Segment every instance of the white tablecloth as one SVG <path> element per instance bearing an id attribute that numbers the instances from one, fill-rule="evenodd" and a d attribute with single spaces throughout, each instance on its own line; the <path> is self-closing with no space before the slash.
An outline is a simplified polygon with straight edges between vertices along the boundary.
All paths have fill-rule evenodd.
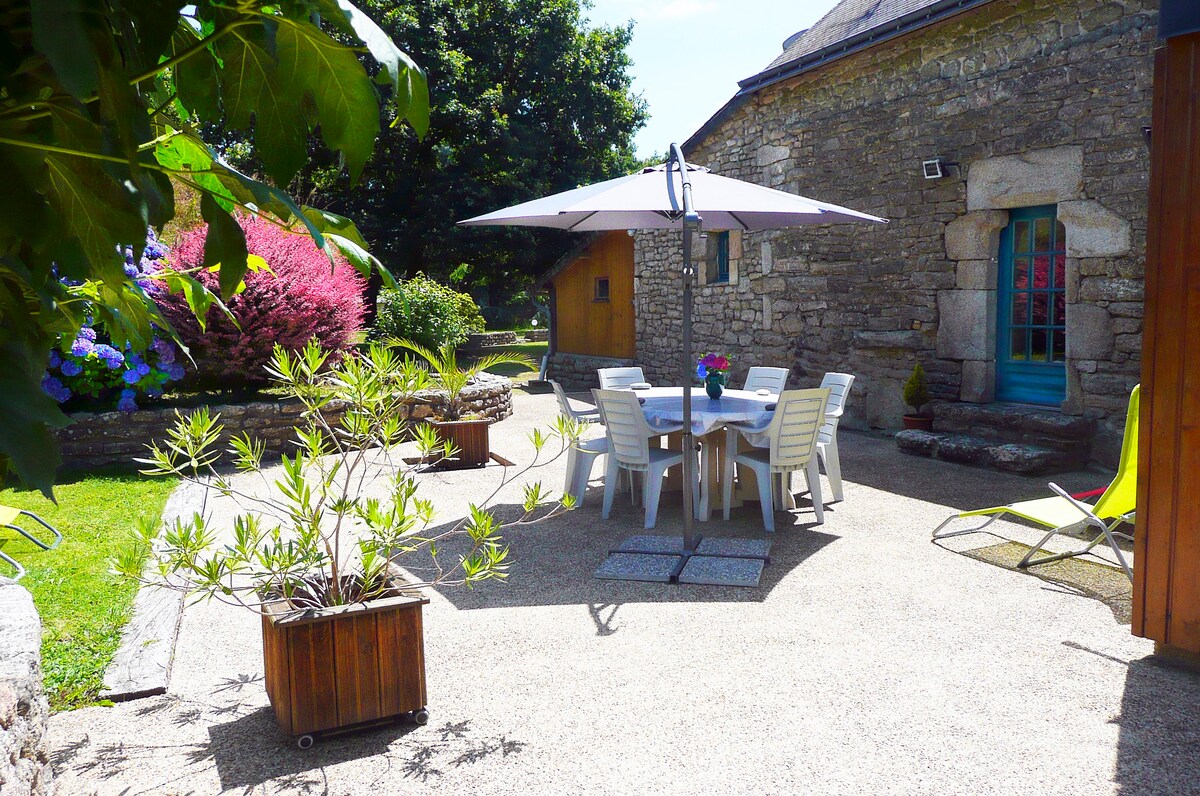
<path id="1" fill-rule="evenodd" d="M 729 423 L 764 428 L 771 422 L 778 395 L 759 395 L 754 392 L 729 389 L 725 390 L 720 399 L 710 399 L 703 388 L 692 388 L 691 428 L 694 435 L 701 436 L 716 430 Z M 634 391 L 642 401 L 642 407 L 647 420 L 654 429 L 683 425 L 682 389 L 678 387 L 656 387 L 648 390 Z"/>

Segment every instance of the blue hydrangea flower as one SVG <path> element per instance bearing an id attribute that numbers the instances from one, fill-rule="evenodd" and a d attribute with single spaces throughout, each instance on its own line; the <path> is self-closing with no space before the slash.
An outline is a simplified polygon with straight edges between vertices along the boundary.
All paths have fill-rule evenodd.
<path id="1" fill-rule="evenodd" d="M 65 376 L 71 377 L 79 375 L 82 371 L 82 366 L 77 362 L 73 360 L 67 360 L 62 363 L 61 370 Z"/>
<path id="2" fill-rule="evenodd" d="M 48 367 L 52 368 L 59 367 L 62 363 L 62 358 L 60 354 L 57 350 L 51 350 L 48 360 Z"/>
<path id="3" fill-rule="evenodd" d="M 96 331 L 88 326 L 84 326 L 79 331 L 77 335 L 77 339 L 85 339 L 90 342 L 94 342 L 97 338 Z M 91 320 L 89 317 L 88 321 L 90 324 Z"/>
<path id="4" fill-rule="evenodd" d="M 134 369 L 139 376 L 139 377 L 149 375 L 151 371 L 150 366 L 143 362 L 138 362 Z"/>
<path id="5" fill-rule="evenodd" d="M 135 369 L 131 370 L 127 370 L 122 374 L 122 378 L 125 383 L 132 385 L 136 384 L 141 378 L 141 374 Z"/>
<path id="6" fill-rule="evenodd" d="M 72 394 L 69 388 L 62 384 L 60 380 L 46 372 L 42 379 L 41 384 L 42 390 L 59 403 L 63 403 L 70 398 Z"/>
<path id="7" fill-rule="evenodd" d="M 702 380 L 706 379 L 707 373 L 707 369 L 703 363 L 698 363 L 696 371 L 698 378 Z"/>
<path id="8" fill-rule="evenodd" d="M 94 344 L 90 341 L 82 337 L 79 337 L 73 342 L 70 353 L 77 357 L 84 357 L 91 353 L 95 348 Z"/>
<path id="9" fill-rule="evenodd" d="M 93 350 L 102 361 L 111 369 L 119 369 L 124 363 L 124 358 L 123 354 L 114 348 L 106 344 L 100 344 L 95 346 Z"/>
<path id="10" fill-rule="evenodd" d="M 184 369 L 182 365 L 178 363 L 171 363 L 165 365 L 164 369 L 170 380 L 177 381 L 184 377 Z"/>
<path id="11" fill-rule="evenodd" d="M 117 404 L 117 410 L 124 412 L 131 412 L 135 411 L 139 408 L 132 394 L 127 396 L 125 393 L 133 393 L 127 390 L 122 392 L 121 396 Z"/>
<path id="12" fill-rule="evenodd" d="M 137 266 L 127 262 L 124 267 L 124 272 L 126 276 L 131 278 L 136 277 L 140 275 L 140 271 Z"/>

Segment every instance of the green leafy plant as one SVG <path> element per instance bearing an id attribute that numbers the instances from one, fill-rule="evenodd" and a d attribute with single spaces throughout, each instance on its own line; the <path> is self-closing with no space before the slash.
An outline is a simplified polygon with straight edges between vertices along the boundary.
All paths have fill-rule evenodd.
<path id="1" fill-rule="evenodd" d="M 488 354 L 465 366 L 460 365 L 453 345 L 445 345 L 435 350 L 409 340 L 392 340 L 389 345 L 417 354 L 435 375 L 437 384 L 448 393 L 446 403 L 437 407 L 438 417 L 444 421 L 455 421 L 462 419 L 465 406 L 462 396 L 463 391 L 479 374 L 498 365 L 511 364 L 522 366 L 531 371 L 537 367 L 531 358 L 518 352 L 508 351 Z"/>
<path id="2" fill-rule="evenodd" d="M 247 480 L 216 469 L 224 427 L 206 408 L 179 418 L 164 444 L 151 446 L 145 474 L 178 477 L 237 501 L 240 508 L 227 537 L 219 542 L 218 530 L 201 511 L 160 531 L 157 521 L 140 524 L 134 547 L 114 561 L 114 570 L 128 579 L 142 580 L 144 556 L 151 555 L 154 583 L 240 605 L 259 612 L 288 613 L 364 602 L 393 594 L 398 587 L 392 564 L 402 565 L 413 575 L 402 584 L 406 588 L 475 583 L 506 578 L 510 552 L 500 533 L 507 526 L 541 521 L 573 506 L 571 499 L 553 500 L 539 483 L 526 487 L 521 516 L 502 523 L 486 506 L 510 479 L 506 468 L 501 484 L 458 521 L 430 532 L 435 506 L 420 495 L 414 468 L 396 460 L 399 444 L 414 438 L 423 458 L 440 445 L 427 425 L 410 428 L 404 421 L 404 403 L 429 384 L 429 372 L 384 344 L 373 344 L 361 355 L 347 357 L 329 369 L 328 355 L 314 341 L 295 355 L 277 347 L 270 372 L 281 390 L 304 403 L 304 421 L 294 429 L 295 455 L 284 455 L 270 477 L 264 469 L 264 444 L 244 433 L 229 442 L 238 472 L 260 475 L 270 487 L 266 493 L 246 486 Z M 535 457 L 517 476 L 552 461 L 578 439 L 581 427 L 561 420 L 549 431 L 534 431 Z M 373 484 L 383 484 L 384 497 L 366 497 Z"/>
<path id="3" fill-rule="evenodd" d="M 232 213 L 239 208 L 306 231 L 327 254 L 339 249 L 360 272 L 379 267 L 352 223 L 336 215 L 301 207 L 274 185 L 286 185 L 309 159 L 309 140 L 317 129 L 353 184 L 361 174 L 380 131 L 381 99 L 393 126 L 406 121 L 419 137 L 429 127 L 428 91 L 424 74 L 371 19 L 346 0 L 157 0 L 15 0 L 0 8 L 5 33 L 0 81 L 0 166 L 7 176 L 0 219 L 0 435 L 0 450 L 20 476 L 49 493 L 58 459 L 51 428 L 68 422 L 52 398 L 37 386 L 56 336 L 72 339 L 89 315 L 106 329 L 118 349 L 144 350 L 164 323 L 147 291 L 125 272 L 122 244 L 134 244 L 134 261 L 140 257 L 147 225 L 162 228 L 175 214 L 174 185 L 197 193 L 200 215 L 209 226 L 202 265 L 219 269 L 219 290 L 226 299 L 236 292 L 249 266 L 245 237 Z M 249 177 L 226 164 L 199 134 L 202 124 L 243 138 L 251 134 L 269 184 Z M 189 303 L 212 305 L 211 291 L 181 273 L 167 282 L 171 290 L 187 292 Z M 370 76 L 360 59 L 360 46 L 376 62 L 379 73 Z"/>
<path id="4" fill-rule="evenodd" d="M 396 288 L 382 291 L 378 299 L 376 319 L 372 331 L 373 339 L 408 339 L 432 350 L 447 345 L 460 346 L 470 333 L 483 331 L 485 324 L 479 308 L 470 295 L 455 291 L 423 275 L 419 274 L 396 284 Z"/>
<path id="5" fill-rule="evenodd" d="M 931 399 L 924 370 L 920 363 L 916 363 L 911 374 L 904 384 L 902 390 L 903 399 L 905 404 L 913 408 L 915 414 L 922 415 L 922 409 Z"/>

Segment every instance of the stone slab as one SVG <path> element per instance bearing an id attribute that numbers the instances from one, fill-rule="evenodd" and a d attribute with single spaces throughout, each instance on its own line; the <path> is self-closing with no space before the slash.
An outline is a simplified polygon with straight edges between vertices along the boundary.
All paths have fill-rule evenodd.
<path id="1" fill-rule="evenodd" d="M 175 644 L 183 612 L 185 596 L 180 589 L 186 581 L 176 579 L 172 584 L 175 589 L 143 584 L 136 595 L 130 620 L 123 630 L 119 647 L 105 673 L 100 697 L 114 701 L 123 701 L 166 693 L 174 660 Z M 188 518 L 203 505 L 204 487 L 184 482 L 170 496 L 163 512 L 163 526 L 173 524 L 175 520 Z M 156 578 L 156 574 L 148 563 L 145 573 L 147 579 Z"/>
<path id="2" fill-rule="evenodd" d="M 939 438 L 939 434 L 915 429 L 906 429 L 896 433 L 895 440 L 900 450 L 906 453 L 931 457 L 935 455 Z"/>
<path id="3" fill-rule="evenodd" d="M 959 360 L 986 360 L 992 355 L 994 322 L 994 291 L 980 290 L 944 290 L 937 293 L 939 320 L 937 339 L 937 354 L 939 358 Z"/>
<path id="4" fill-rule="evenodd" d="M 999 239 L 1000 232 L 1008 223 L 1009 214 L 1002 210 L 984 210 L 965 214 L 948 223 L 945 229 L 945 244 L 948 259 L 962 261 L 989 260 L 998 255 Z"/>
<path id="5" fill-rule="evenodd" d="M 702 555 L 769 559 L 772 541 L 765 539 L 706 537 L 697 547 L 697 554 Z"/>
<path id="6" fill-rule="evenodd" d="M 610 551 L 611 553 L 626 552 L 635 552 L 665 554 L 682 554 L 684 550 L 683 536 L 661 535 L 648 535 L 637 535 L 627 538 L 616 548 Z M 703 543 L 703 539 L 697 535 L 697 539 Z"/>
<path id="7" fill-rule="evenodd" d="M 1066 229 L 1066 253 L 1068 257 L 1080 258 L 1124 256 L 1131 251 L 1132 232 L 1130 223 L 1095 200 L 1078 200 L 1058 203 L 1057 217 Z"/>
<path id="8" fill-rule="evenodd" d="M 1021 154 L 981 159 L 969 164 L 967 174 L 967 202 L 969 211 L 1009 209 L 1059 203 L 1079 199 L 1083 189 L 1083 146 L 1071 145 L 1028 151 Z"/>
<path id="9" fill-rule="evenodd" d="M 601 579 L 624 580 L 668 583 L 682 560 L 682 556 L 666 555 L 648 555 L 632 553 L 612 553 L 595 572 L 595 577 Z"/>
<path id="10" fill-rule="evenodd" d="M 741 558 L 694 556 L 688 560 L 679 576 L 679 583 L 706 585 L 748 587 L 753 588 L 759 585 L 765 562 L 758 558 Z"/>
<path id="11" fill-rule="evenodd" d="M 1106 308 L 1095 304 L 1073 303 L 1067 305 L 1066 323 L 1067 353 L 1069 358 L 1075 360 L 1106 360 L 1111 356 L 1114 345 L 1113 319 Z"/>

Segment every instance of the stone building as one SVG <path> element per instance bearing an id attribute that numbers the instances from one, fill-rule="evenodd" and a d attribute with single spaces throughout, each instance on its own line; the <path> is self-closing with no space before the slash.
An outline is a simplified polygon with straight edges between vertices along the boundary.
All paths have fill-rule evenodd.
<path id="1" fill-rule="evenodd" d="M 844 0 L 810 29 L 799 33 L 683 146 L 689 160 L 719 173 L 888 217 L 890 225 L 812 227 L 756 233 L 710 233 L 696 301 L 696 351 L 728 351 L 735 359 L 734 381 L 753 364 L 788 366 L 795 386 L 814 386 L 826 371 L 848 371 L 858 376 L 847 419 L 862 426 L 896 428 L 904 411 L 900 387 L 918 361 L 924 365 L 935 397 L 944 400 L 935 429 L 1028 445 L 1028 457 L 1010 468 L 1032 471 L 1089 458 L 1112 461 L 1118 449 L 1127 396 L 1139 377 L 1152 70 L 1157 14 L 1155 0 Z M 636 357 L 656 382 L 675 378 L 681 313 L 678 292 L 680 233 L 647 231 L 635 239 Z M 988 451 L 972 442 L 965 458 L 986 458 Z"/>

